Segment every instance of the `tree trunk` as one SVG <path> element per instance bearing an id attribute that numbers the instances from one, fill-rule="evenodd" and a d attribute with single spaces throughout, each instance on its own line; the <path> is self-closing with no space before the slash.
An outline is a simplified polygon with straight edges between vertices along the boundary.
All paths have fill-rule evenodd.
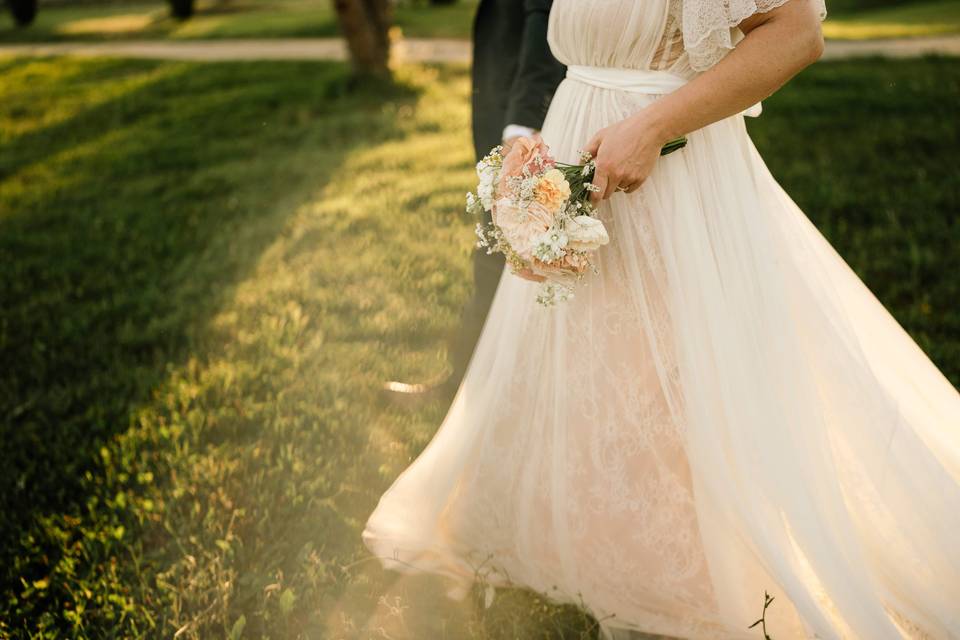
<path id="1" fill-rule="evenodd" d="M 346 40 L 355 72 L 362 75 L 388 76 L 390 72 L 388 66 L 390 49 L 389 30 L 391 19 L 391 0 L 335 0 L 334 4 L 343 34 Z"/>
<path id="2" fill-rule="evenodd" d="M 10 10 L 15 21 L 18 26 L 23 27 L 30 25 L 36 16 L 37 12 L 37 0 L 10 0 Z"/>
<path id="3" fill-rule="evenodd" d="M 169 0 L 172 16 L 180 20 L 185 20 L 191 17 L 194 12 L 194 0 Z"/>

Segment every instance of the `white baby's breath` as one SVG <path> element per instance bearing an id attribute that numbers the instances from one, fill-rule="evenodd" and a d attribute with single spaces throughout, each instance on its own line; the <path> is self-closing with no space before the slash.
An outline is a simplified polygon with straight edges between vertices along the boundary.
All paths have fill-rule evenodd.
<path id="1" fill-rule="evenodd" d="M 491 211 L 495 198 L 495 189 L 498 181 L 503 159 L 501 153 L 502 149 L 498 146 L 492 150 L 492 152 L 479 161 L 476 166 L 476 172 L 479 180 L 477 192 L 481 205 L 485 211 Z"/>
<path id="2" fill-rule="evenodd" d="M 551 228 L 538 239 L 534 254 L 539 260 L 548 263 L 559 260 L 564 256 L 568 241 L 568 235 L 563 231 L 555 228 Z"/>
<path id="3" fill-rule="evenodd" d="M 484 212 L 484 208 L 480 200 L 473 192 L 466 194 L 466 210 L 468 214 L 475 215 L 482 215 Z"/>
<path id="4" fill-rule="evenodd" d="M 499 169 L 495 167 L 485 164 L 481 161 L 477 166 L 477 170 L 479 181 L 477 191 L 481 205 L 485 211 L 491 211 L 495 198 L 495 186 L 499 173 Z"/>
<path id="5" fill-rule="evenodd" d="M 564 284 L 549 281 L 541 285 L 537 298 L 537 302 L 543 306 L 548 307 L 555 306 L 557 303 L 566 301 L 574 297 L 574 293 L 572 287 Z"/>

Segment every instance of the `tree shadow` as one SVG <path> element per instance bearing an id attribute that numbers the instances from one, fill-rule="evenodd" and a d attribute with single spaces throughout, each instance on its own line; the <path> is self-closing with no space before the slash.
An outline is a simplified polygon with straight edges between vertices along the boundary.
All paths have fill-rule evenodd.
<path id="1" fill-rule="evenodd" d="M 57 73 L 72 74 L 71 83 L 101 83 L 105 92 L 128 79 L 148 78 L 59 120 L 5 140 L 0 160 L 0 255 L 5 268 L 0 280 L 0 358 L 7 365 L 0 374 L 0 511 L 0 591 L 14 603 L 24 586 L 46 577 L 62 556 L 64 540 L 52 539 L 43 522 L 52 517 L 87 518 L 103 496 L 90 496 L 83 487 L 96 485 L 108 444 L 137 421 L 137 408 L 147 403 L 171 371 L 184 367 L 209 330 L 211 317 L 252 269 L 295 210 L 322 186 L 334 168 L 351 151 L 403 135 L 393 111 L 382 110 L 384 104 L 410 104 L 417 92 L 407 85 L 351 82 L 344 65 L 315 63 L 195 64 L 65 59 L 47 61 L 36 83 L 55 83 Z M 4 109 L 56 110 L 56 90 L 31 95 L 32 105 L 17 104 L 17 96 L 4 97 Z M 54 588 L 17 610 L 22 616 L 55 608 L 70 596 Z M 4 61 L 3 68 L 12 70 L 31 61 Z"/>

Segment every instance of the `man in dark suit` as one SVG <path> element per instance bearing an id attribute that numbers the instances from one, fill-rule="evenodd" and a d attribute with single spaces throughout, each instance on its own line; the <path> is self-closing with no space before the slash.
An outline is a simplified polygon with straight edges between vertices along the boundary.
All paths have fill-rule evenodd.
<path id="1" fill-rule="evenodd" d="M 519 136 L 532 136 L 539 131 L 554 93 L 565 74 L 565 67 L 554 58 L 547 43 L 547 23 L 552 0 L 481 0 L 474 20 L 472 90 L 473 136 L 476 156 L 478 160 L 500 143 L 507 147 Z M 504 257 L 499 254 L 489 255 L 478 249 L 473 253 L 474 293 L 463 309 L 460 326 L 451 346 L 452 374 L 435 389 L 452 393 L 459 384 L 483 326 L 504 265 Z M 388 389 L 402 393 L 416 393 L 431 390 L 431 385 L 418 384 L 388 383 Z"/>
<path id="2" fill-rule="evenodd" d="M 527 133 L 540 129 L 556 88 L 565 75 L 565 68 L 551 54 L 547 41 L 547 23 L 552 0 L 481 0 L 475 17 L 473 33 L 473 94 L 472 99 L 474 144 L 478 160 L 513 132 L 504 130 L 513 125 L 528 129 Z"/>

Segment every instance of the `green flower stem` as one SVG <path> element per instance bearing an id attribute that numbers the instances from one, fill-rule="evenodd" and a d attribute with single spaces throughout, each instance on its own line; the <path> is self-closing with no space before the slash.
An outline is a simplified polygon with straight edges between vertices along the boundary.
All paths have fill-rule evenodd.
<path id="1" fill-rule="evenodd" d="M 563 163 L 557 163 L 556 167 L 561 170 L 571 187 L 571 199 L 574 201 L 586 201 L 589 197 L 589 191 L 583 186 L 593 180 L 593 172 L 583 175 L 582 170 L 584 165 L 574 165 Z M 686 137 L 682 136 L 667 142 L 661 149 L 660 155 L 663 156 L 673 152 L 686 146 L 687 142 Z"/>
<path id="2" fill-rule="evenodd" d="M 683 147 L 687 144 L 687 140 L 685 137 L 681 136 L 666 143 L 661 150 L 660 154 L 661 156 L 666 155 L 674 151 Z"/>

